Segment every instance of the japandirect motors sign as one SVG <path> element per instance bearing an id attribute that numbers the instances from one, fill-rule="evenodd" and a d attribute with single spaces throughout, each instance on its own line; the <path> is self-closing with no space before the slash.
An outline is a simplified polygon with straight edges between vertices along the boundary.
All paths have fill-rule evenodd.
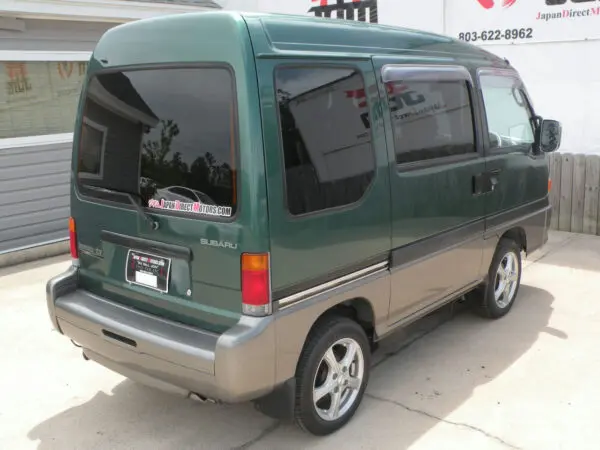
<path id="1" fill-rule="evenodd" d="M 519 44 L 542 42 L 565 41 L 592 39 L 600 39 L 600 0 L 446 0 L 446 9 L 445 22 L 446 34 L 475 44 L 486 45 L 514 43 Z"/>

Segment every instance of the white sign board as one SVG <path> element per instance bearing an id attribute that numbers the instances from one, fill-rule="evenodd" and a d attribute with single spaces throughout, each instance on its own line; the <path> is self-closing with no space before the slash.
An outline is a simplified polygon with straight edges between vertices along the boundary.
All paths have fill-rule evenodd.
<path id="1" fill-rule="evenodd" d="M 600 0 L 446 0 L 445 26 L 447 35 L 478 45 L 511 44 L 583 40 L 588 39 L 600 39 Z"/>

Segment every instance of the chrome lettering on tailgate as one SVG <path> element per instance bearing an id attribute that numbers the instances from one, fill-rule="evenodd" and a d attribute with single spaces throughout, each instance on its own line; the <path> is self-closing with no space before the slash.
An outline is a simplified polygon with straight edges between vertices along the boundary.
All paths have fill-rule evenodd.
<path id="1" fill-rule="evenodd" d="M 83 253 L 88 255 L 91 256 L 99 258 L 103 258 L 103 250 L 100 248 L 96 248 L 83 244 L 79 244 L 79 250 Z"/>
<path id="2" fill-rule="evenodd" d="M 226 241 L 208 240 L 210 239 L 201 238 L 200 241 L 201 245 L 224 248 L 235 250 L 237 249 L 238 245 L 237 243 L 233 243 Z"/>

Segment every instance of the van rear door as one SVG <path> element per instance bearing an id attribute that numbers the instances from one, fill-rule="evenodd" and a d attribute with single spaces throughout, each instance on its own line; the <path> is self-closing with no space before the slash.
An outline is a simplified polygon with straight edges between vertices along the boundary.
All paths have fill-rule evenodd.
<path id="1" fill-rule="evenodd" d="M 259 117 L 255 67 L 245 21 L 232 14 L 204 14 L 142 21 L 116 28 L 103 37 L 96 49 L 82 99 L 75 137 L 71 207 L 79 253 L 79 286 L 100 297 L 153 314 L 216 332 L 222 332 L 237 322 L 242 311 L 241 254 L 268 252 L 266 201 L 262 147 Z M 209 36 L 221 36 L 212 45 L 205 45 Z"/>

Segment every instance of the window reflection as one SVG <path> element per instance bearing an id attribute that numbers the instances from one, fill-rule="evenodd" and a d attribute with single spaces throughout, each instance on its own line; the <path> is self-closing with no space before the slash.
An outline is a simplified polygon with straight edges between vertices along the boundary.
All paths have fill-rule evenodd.
<path id="1" fill-rule="evenodd" d="M 292 214 L 298 215 L 346 205 L 356 202 L 364 195 L 373 178 L 375 165 L 368 118 L 368 106 L 364 83 L 361 75 L 357 70 L 342 68 L 283 68 L 276 72 L 276 83 L 286 175 L 286 188 L 288 208 Z"/>
<path id="2" fill-rule="evenodd" d="M 406 82 L 399 81 L 387 83 L 387 88 L 394 132 L 396 159 L 398 164 L 413 162 L 476 152 L 471 105 L 466 82 L 448 81 L 433 82 L 415 81 Z"/>
<path id="3" fill-rule="evenodd" d="M 231 73 L 224 69 L 159 69 L 106 73 L 93 78 L 89 84 L 84 111 L 84 120 L 79 149 L 79 176 L 81 183 L 141 194 L 143 204 L 148 207 L 228 216 L 234 213 L 236 205 L 236 146 L 234 128 L 234 104 Z M 105 130 L 104 143 L 101 157 L 103 169 L 101 178 L 93 179 L 84 176 L 92 156 L 98 154 L 97 146 L 91 139 L 86 123 L 94 123 Z M 226 208 L 218 214 L 212 214 L 210 208 L 202 208 L 197 205 L 217 205 Z M 128 201 L 123 199 L 110 198 L 116 201 Z"/>

